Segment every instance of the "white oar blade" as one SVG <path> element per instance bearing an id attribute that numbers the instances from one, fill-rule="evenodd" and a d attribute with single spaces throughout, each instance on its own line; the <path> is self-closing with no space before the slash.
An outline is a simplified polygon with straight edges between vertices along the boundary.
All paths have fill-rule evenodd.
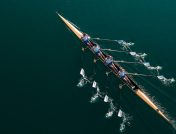
<path id="1" fill-rule="evenodd" d="M 167 79 L 162 75 L 159 76 L 158 77 L 157 75 L 158 79 L 163 80 Z"/>
<path id="2" fill-rule="evenodd" d="M 118 112 L 118 117 L 122 117 L 123 112 L 122 112 L 121 108 Z"/>
<path id="3" fill-rule="evenodd" d="M 158 70 L 162 70 L 162 67 L 161 66 L 157 66 L 156 69 Z"/>
<path id="4" fill-rule="evenodd" d="M 80 74 L 84 77 L 85 77 L 85 72 L 83 68 L 81 68 Z"/>
<path id="5" fill-rule="evenodd" d="M 92 87 L 95 88 L 97 88 L 97 82 L 95 81 L 93 81 Z"/>
<path id="6" fill-rule="evenodd" d="M 136 54 L 136 52 L 130 52 L 129 51 L 130 55 L 135 56 Z"/>
<path id="7" fill-rule="evenodd" d="M 175 82 L 175 79 L 173 78 L 171 78 L 171 82 Z"/>
<path id="8" fill-rule="evenodd" d="M 109 98 L 107 95 L 104 97 L 104 102 L 108 102 Z"/>
<path id="9" fill-rule="evenodd" d="M 150 67 L 150 63 L 149 62 L 145 62 L 143 63 L 145 67 Z"/>

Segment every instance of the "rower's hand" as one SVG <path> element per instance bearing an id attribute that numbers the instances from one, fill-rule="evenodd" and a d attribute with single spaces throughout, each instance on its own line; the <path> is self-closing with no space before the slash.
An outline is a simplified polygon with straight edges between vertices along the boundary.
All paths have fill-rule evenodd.
<path id="1" fill-rule="evenodd" d="M 81 50 L 84 52 L 85 48 L 84 50 L 83 46 Z"/>

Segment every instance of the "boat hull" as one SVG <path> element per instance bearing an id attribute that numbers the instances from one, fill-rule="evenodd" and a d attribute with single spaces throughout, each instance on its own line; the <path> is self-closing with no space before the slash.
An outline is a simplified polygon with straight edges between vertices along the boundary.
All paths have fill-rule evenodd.
<path id="1" fill-rule="evenodd" d="M 138 88 L 133 89 L 127 84 L 128 87 L 141 99 L 149 106 L 154 110 L 169 123 L 171 124 L 171 122 L 166 116 L 149 98 L 132 79 L 132 77 L 131 79 L 128 75 L 128 77 Z M 80 39 L 83 37 L 83 33 L 80 31 L 75 27 L 67 20 L 59 14 L 57 13 L 58 15 L 61 19 L 72 32 Z M 111 68 L 111 70 L 117 77 L 116 72 L 115 74 Z M 122 80 L 124 83 L 126 82 Z M 103 62 L 101 59 L 100 60 Z M 120 68 L 122 68 L 121 66 Z"/>

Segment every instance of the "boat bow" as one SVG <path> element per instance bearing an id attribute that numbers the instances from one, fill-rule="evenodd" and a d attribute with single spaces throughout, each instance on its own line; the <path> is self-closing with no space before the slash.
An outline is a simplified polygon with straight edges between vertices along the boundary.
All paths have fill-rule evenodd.
<path id="1" fill-rule="evenodd" d="M 83 37 L 83 33 L 76 28 L 67 20 L 63 17 L 57 12 L 56 11 L 57 14 L 61 19 L 68 27 L 72 32 L 74 32 L 76 36 L 80 39 Z"/>

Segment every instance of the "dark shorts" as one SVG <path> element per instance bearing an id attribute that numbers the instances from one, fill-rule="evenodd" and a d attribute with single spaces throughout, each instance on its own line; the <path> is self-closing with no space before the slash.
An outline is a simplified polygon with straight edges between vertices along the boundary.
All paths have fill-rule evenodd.
<path id="1" fill-rule="evenodd" d="M 90 42 L 91 41 L 87 40 L 82 42 L 85 44 L 88 45 Z"/>
<path id="2" fill-rule="evenodd" d="M 122 79 L 124 79 L 126 77 L 124 76 L 118 76 Z"/>
<path id="3" fill-rule="evenodd" d="M 112 61 L 111 63 L 107 64 L 110 68 L 111 67 L 113 63 Z"/>
<path id="4" fill-rule="evenodd" d="M 100 51 L 94 53 L 97 55 L 101 54 L 100 53 Z"/>
<path id="5" fill-rule="evenodd" d="M 120 76 L 120 78 L 124 79 L 125 78 L 125 74 L 124 76 Z"/>

